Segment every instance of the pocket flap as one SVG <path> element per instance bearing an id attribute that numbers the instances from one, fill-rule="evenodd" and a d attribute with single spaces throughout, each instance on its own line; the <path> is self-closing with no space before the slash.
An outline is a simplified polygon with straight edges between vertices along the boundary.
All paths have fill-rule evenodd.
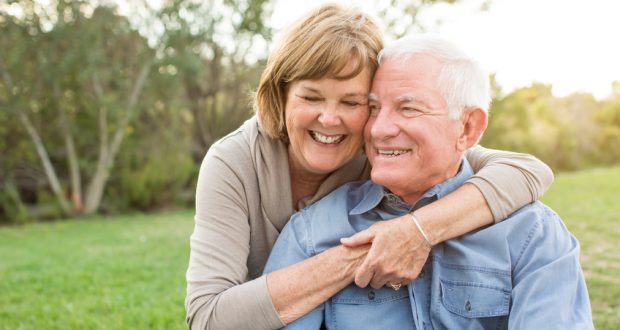
<path id="1" fill-rule="evenodd" d="M 343 304 L 378 304 L 405 298 L 408 298 L 408 289 L 406 285 L 402 287 L 397 291 L 390 288 L 373 289 L 372 287 L 360 288 L 355 285 L 349 285 L 332 297 L 332 303 Z"/>
<path id="2" fill-rule="evenodd" d="M 508 315 L 511 292 L 507 289 L 486 285 L 482 283 L 460 282 L 444 280 L 440 280 L 441 294 L 442 303 L 447 310 L 458 315 L 469 318 L 492 317 Z"/>

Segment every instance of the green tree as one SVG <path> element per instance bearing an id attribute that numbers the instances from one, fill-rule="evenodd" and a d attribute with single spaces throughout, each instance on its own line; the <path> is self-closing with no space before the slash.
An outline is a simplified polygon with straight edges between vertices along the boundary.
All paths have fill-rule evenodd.
<path id="1" fill-rule="evenodd" d="M 611 101 L 601 110 L 602 104 L 589 94 L 583 93 L 576 93 L 560 98 L 551 95 L 551 85 L 535 84 L 528 87 L 520 88 L 503 97 L 499 97 L 494 100 L 490 111 L 489 126 L 482 141 L 484 145 L 495 148 L 512 150 L 534 154 L 556 169 L 572 170 L 609 162 L 617 157 L 608 151 L 617 141 L 613 120 L 616 107 Z"/>
<path id="2" fill-rule="evenodd" d="M 553 167 L 557 167 L 560 163 L 558 159 L 549 157 L 564 141 L 564 134 L 559 124 L 560 120 L 550 104 L 553 99 L 550 85 L 534 84 L 532 86 L 516 90 L 505 97 L 494 101 L 490 110 L 489 125 L 481 142 L 483 145 L 494 148 L 513 150 L 533 154 L 541 158 Z"/>
<path id="3" fill-rule="evenodd" d="M 264 0 L 226 1 L 172 1 L 169 6 L 162 9 L 158 16 L 166 32 L 162 37 L 164 71 L 175 75 L 178 82 L 182 87 L 182 107 L 189 110 L 194 136 L 193 156 L 197 160 L 201 159 L 209 146 L 219 138 L 237 127 L 250 116 L 249 99 L 250 92 L 257 83 L 263 63 L 256 60 L 267 54 L 267 46 L 271 36 L 271 31 L 264 23 L 271 9 L 270 3 Z"/>
<path id="4" fill-rule="evenodd" d="M 31 155 L 30 167 L 41 169 L 62 214 L 90 214 L 98 210 L 118 160 L 128 168 L 117 168 L 115 172 L 127 179 L 123 181 L 113 180 L 117 185 L 114 190 L 147 191 L 143 189 L 130 189 L 128 183 L 134 178 L 138 184 L 153 187 L 155 181 L 160 192 L 167 189 L 161 182 L 168 184 L 176 179 L 182 183 L 196 171 L 185 165 L 192 153 L 200 159 L 212 142 L 238 125 L 250 115 L 246 94 L 258 78 L 263 52 L 256 53 L 256 45 L 266 47 L 270 32 L 262 23 L 269 9 L 267 1 L 167 1 L 159 8 L 148 8 L 148 2 L 132 3 L 129 9 L 139 11 L 140 15 L 120 16 L 116 7 L 103 3 L 64 0 L 42 3 L 25 1 L 12 1 L 11 8 L 0 4 L 0 48 L 7 49 L 0 54 L 0 104 L 4 110 L 0 119 L 4 123 L 17 123 L 19 134 L 13 134 L 15 125 L 5 125 L 0 134 L 21 141 L 26 135 L 34 148 L 29 149 L 20 144 L 20 152 Z M 166 159 L 158 148 L 170 144 L 175 155 L 168 163 L 181 165 L 181 172 L 155 166 Z M 1 161 L 0 175 L 8 180 L 18 151 L 10 151 L 11 160 Z M 121 146 L 130 135 L 132 153 L 121 153 Z M 180 143 L 188 131 L 200 143 Z M 132 201 L 144 205 L 136 193 L 129 193 Z M 38 159 L 39 166 L 32 159 L 33 153 Z M 41 187 L 34 187 L 38 196 Z M 156 131 L 144 129 L 158 127 Z"/>
<path id="5" fill-rule="evenodd" d="M 113 12 L 113 8 L 97 7 L 89 18 L 84 15 L 90 7 L 86 2 L 78 1 L 69 2 L 58 1 L 55 6 L 23 3 L 22 8 L 26 18 L 12 20 L 17 27 L 29 33 L 17 43 L 27 45 L 13 53 L 9 62 L 2 61 L 0 68 L 9 97 L 9 101 L 35 146 L 49 183 L 64 214 L 90 214 L 97 210 L 112 166 L 120 148 L 127 126 L 132 119 L 151 67 L 153 53 L 139 34 L 131 29 L 127 21 Z M 97 111 L 96 119 L 99 144 L 96 165 L 84 167 L 90 177 L 84 198 L 82 198 L 80 167 L 80 155 L 73 136 L 92 129 L 94 125 L 76 126 L 77 116 L 88 116 Z M 67 198 L 59 178 L 58 166 L 68 169 L 72 189 L 71 198 Z M 61 147 L 67 159 L 66 164 L 57 161 L 49 150 L 59 153 Z M 34 55 L 30 57 L 19 56 L 20 52 Z M 22 74 L 23 67 L 32 69 Z M 86 122 L 81 118 L 81 125 Z"/>
<path id="6" fill-rule="evenodd" d="M 620 94 L 614 98 L 612 98 L 605 102 L 603 106 L 594 116 L 599 128 L 596 135 L 596 143 L 598 147 L 598 155 L 602 163 L 609 164 L 616 164 L 620 163 Z"/>
<path id="7" fill-rule="evenodd" d="M 7 151 L 0 159 L 0 216 L 15 218 L 48 214 L 81 215 L 100 211 L 111 212 L 132 208 L 151 209 L 191 199 L 199 163 L 212 143 L 237 127 L 251 115 L 250 95 L 259 80 L 272 33 L 266 22 L 274 1 L 260 0 L 168 0 L 155 3 L 148 1 L 118 2 L 114 0 L 55 0 L 49 1 L 13 0 L 8 3 L 0 3 L 0 135 L 0 151 Z M 427 1 L 376 3 L 390 30 L 403 34 L 415 25 L 417 15 L 425 8 L 437 3 L 452 3 L 456 0 L 432 0 Z"/>
<path id="8" fill-rule="evenodd" d="M 594 118 L 595 113 L 600 109 L 601 105 L 591 94 L 583 93 L 574 93 L 565 97 L 556 98 L 552 101 L 551 105 L 557 114 L 559 128 L 562 134 L 562 141 L 555 151 L 555 155 L 561 165 L 560 168 L 569 169 L 576 169 L 594 165 L 601 162 L 598 160 L 596 139 L 595 135 L 599 125 L 596 122 Z"/>
<path id="9" fill-rule="evenodd" d="M 459 0 L 407 0 L 409 1 L 397 0 L 383 1 L 375 0 L 374 3 L 378 15 L 384 23 L 388 34 L 396 38 L 400 38 L 413 30 L 423 31 L 426 27 L 418 21 L 418 16 L 426 9 L 438 4 L 453 4 L 459 2 Z M 483 9 L 489 4 L 485 2 L 481 9 Z"/>

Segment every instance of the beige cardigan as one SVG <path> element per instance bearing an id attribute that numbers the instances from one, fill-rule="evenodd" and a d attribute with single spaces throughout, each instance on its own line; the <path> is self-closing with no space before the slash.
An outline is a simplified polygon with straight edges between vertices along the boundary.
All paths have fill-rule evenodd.
<path id="1" fill-rule="evenodd" d="M 293 213 L 291 188 L 286 145 L 280 141 L 270 138 L 263 133 L 254 117 L 244 123 L 239 129 L 220 140 L 210 148 L 202 164 L 197 185 L 195 227 L 191 239 L 191 250 L 187 278 L 187 295 L 186 299 L 187 321 L 192 329 L 275 329 L 283 326 L 272 303 L 262 271 L 277 236 Z M 532 156 L 493 150 L 476 147 L 465 154 L 476 174 L 468 182 L 475 184 L 483 193 L 497 222 L 520 207 L 539 198 L 554 179 L 549 168 Z M 330 175 L 320 187 L 316 195 L 299 207 L 312 203 L 346 182 L 369 178 L 370 166 L 361 152 L 354 160 Z"/>

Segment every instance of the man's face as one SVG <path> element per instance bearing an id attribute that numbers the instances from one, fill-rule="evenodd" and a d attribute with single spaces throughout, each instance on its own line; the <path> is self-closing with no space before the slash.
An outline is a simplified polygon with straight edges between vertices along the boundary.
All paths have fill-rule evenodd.
<path id="1" fill-rule="evenodd" d="M 370 106 L 371 114 L 364 131 L 366 153 L 372 165 L 371 177 L 374 182 L 384 186 L 410 204 L 414 203 L 425 191 L 455 175 L 458 169 L 462 152 L 456 142 L 464 128 L 460 121 L 451 119 L 448 114 L 447 104 L 438 87 L 438 78 L 442 65 L 440 61 L 426 54 L 417 54 L 405 61 L 388 59 L 384 60 L 376 74 L 371 89 Z"/>

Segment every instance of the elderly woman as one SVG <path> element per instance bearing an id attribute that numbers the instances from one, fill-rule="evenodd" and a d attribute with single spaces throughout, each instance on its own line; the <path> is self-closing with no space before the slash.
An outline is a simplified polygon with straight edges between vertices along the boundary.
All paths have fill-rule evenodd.
<path id="1" fill-rule="evenodd" d="M 363 129 L 369 116 L 367 99 L 372 78 L 377 67 L 377 55 L 383 44 L 380 30 L 372 19 L 356 9 L 324 5 L 303 17 L 293 25 L 270 55 L 255 97 L 256 116 L 211 147 L 202 164 L 197 188 L 195 227 L 191 240 L 191 251 L 187 279 L 188 284 L 186 301 L 187 321 L 192 329 L 268 329 L 279 328 L 297 319 L 355 280 L 360 285 L 380 286 L 389 282 L 406 283 L 414 279 L 428 256 L 428 247 L 409 216 L 392 219 L 363 233 L 347 246 L 340 245 L 306 260 L 262 276 L 262 271 L 276 238 L 294 212 L 316 201 L 344 183 L 369 178 L 369 165 L 362 151 Z M 458 236 L 503 218 L 520 207 L 538 198 L 553 179 L 547 166 L 530 156 L 475 148 L 466 155 L 476 173 L 465 185 L 444 198 L 414 212 L 433 244 Z"/>

